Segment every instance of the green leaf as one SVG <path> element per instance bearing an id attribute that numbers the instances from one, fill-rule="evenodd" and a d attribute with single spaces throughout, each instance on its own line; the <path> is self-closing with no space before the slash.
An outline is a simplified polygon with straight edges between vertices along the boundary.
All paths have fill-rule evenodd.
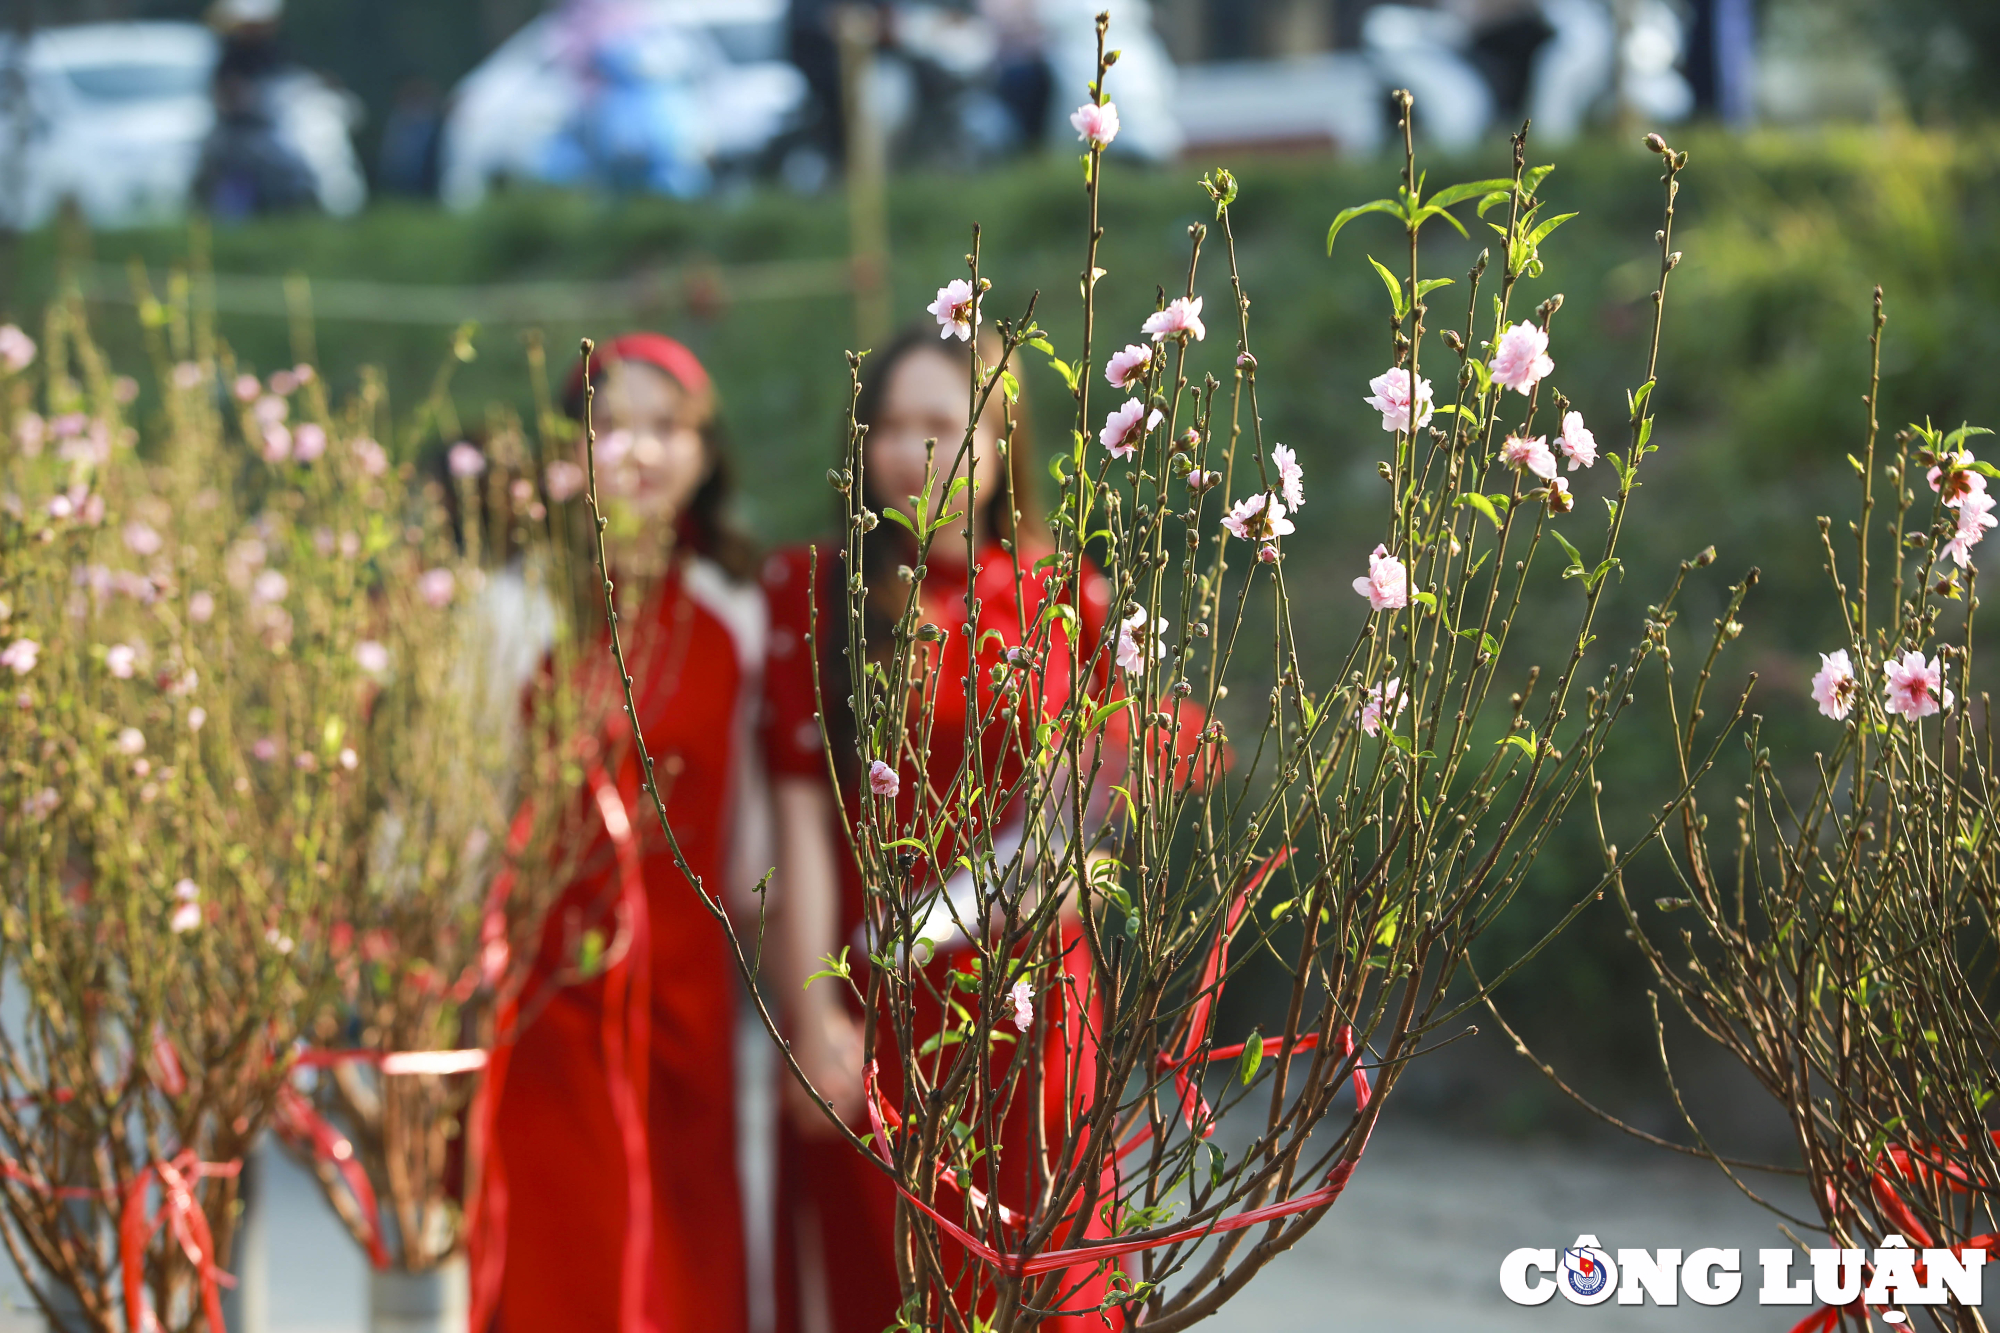
<path id="1" fill-rule="evenodd" d="M 1639 430 L 1635 455 L 1635 462 L 1639 455 L 1639 451 L 1644 451 L 1650 438 L 1655 418 L 1647 417 L 1639 423 Z"/>
<path id="2" fill-rule="evenodd" d="M 1098 730 L 1112 716 L 1124 709 L 1133 705 L 1134 701 L 1132 697 L 1128 696 L 1095 709 L 1086 728 L 1086 734 Z"/>
<path id="3" fill-rule="evenodd" d="M 1943 449 L 1947 451 L 1957 450 L 1966 438 L 1976 435 L 1989 435 L 1993 433 L 1989 428 L 1964 425 L 1949 434 L 1943 439 Z"/>
<path id="4" fill-rule="evenodd" d="M 1465 227 L 1455 216 L 1442 207 L 1428 204 L 1417 213 L 1416 220 L 1419 225 L 1424 221 L 1434 216 L 1442 218 L 1463 237 L 1468 236 Z"/>
<path id="5" fill-rule="evenodd" d="M 1459 506 L 1470 506 L 1490 520 L 1497 530 L 1502 524 L 1501 517 L 1491 500 L 1485 495 L 1475 492 L 1468 492 L 1460 495 L 1454 503 Z"/>
<path id="6" fill-rule="evenodd" d="M 1453 285 L 1454 280 L 1449 278 L 1434 278 L 1420 281 L 1417 286 L 1417 296 L 1420 301 L 1431 291 L 1448 286 Z"/>
<path id="7" fill-rule="evenodd" d="M 1391 297 L 1393 312 L 1399 317 L 1405 315 L 1407 311 L 1400 282 L 1388 269 L 1371 255 L 1368 260 L 1385 284 Z"/>
<path id="8" fill-rule="evenodd" d="M 1530 251 L 1538 250 L 1540 243 L 1557 228 L 1579 214 L 1573 212 L 1559 215 L 1544 222 L 1527 235 L 1526 244 Z"/>
<path id="9" fill-rule="evenodd" d="M 1397 904 L 1389 907 L 1375 936 L 1375 942 L 1387 948 L 1393 948 L 1397 937 L 1401 906 Z"/>
<path id="10" fill-rule="evenodd" d="M 1527 169 L 1523 174 L 1520 188 L 1525 194 L 1532 195 L 1537 192 L 1541 183 L 1556 167 L 1552 164 Z"/>
<path id="11" fill-rule="evenodd" d="M 915 535 L 916 529 L 911 520 L 892 507 L 884 506 L 883 513 L 886 517 L 893 520 Z"/>
<path id="12" fill-rule="evenodd" d="M 1582 576 L 1585 572 L 1580 553 L 1559 531 L 1552 527 L 1548 531 L 1561 546 L 1570 559 L 1570 567 L 1563 572 L 1563 578 L 1577 577 Z"/>
<path id="13" fill-rule="evenodd" d="M 1589 589 L 1594 589 L 1614 567 L 1618 569 L 1622 580 L 1623 570 L 1622 559 L 1612 556 L 1605 560 L 1585 578 L 1585 586 Z"/>
<path id="14" fill-rule="evenodd" d="M 1536 747 L 1532 739 L 1532 728 L 1528 737 L 1524 737 L 1518 734 L 1511 734 L 1496 741 L 1496 745 L 1512 745 L 1518 747 L 1531 758 L 1536 754 Z"/>
<path id="15" fill-rule="evenodd" d="M 1426 202 L 1435 207 L 1448 207 L 1474 197 L 1496 192 L 1511 192 L 1514 187 L 1513 179 L 1497 178 L 1488 180 L 1469 182 L 1443 188 L 1431 196 Z"/>
<path id="16" fill-rule="evenodd" d="M 1330 256 L 1336 239 L 1341 230 L 1352 220 L 1367 213 L 1385 213 L 1395 216 L 1401 216 L 1401 210 L 1394 200 L 1379 199 L 1343 210 L 1337 214 L 1329 230 L 1327 238 L 1327 251 Z"/>
<path id="17" fill-rule="evenodd" d="M 1248 1086 L 1254 1079 L 1262 1062 L 1264 1054 L 1264 1046 L 1260 1028 L 1254 1028 L 1246 1042 L 1239 1061 L 1238 1080 L 1243 1086 Z"/>
<path id="18" fill-rule="evenodd" d="M 1637 421 L 1657 381 L 1649 380 L 1636 391 L 1628 391 L 1628 419 Z"/>
<path id="19" fill-rule="evenodd" d="M 1476 208 L 1476 213 L 1478 217 L 1483 219 L 1492 208 L 1508 202 L 1512 197 L 1511 182 L 1509 189 L 1492 193 L 1482 198 Z"/>
<path id="20" fill-rule="evenodd" d="M 1497 656 L 1500 651 L 1500 644 L 1490 633 L 1475 627 L 1458 631 L 1458 637 L 1470 640 L 1477 637 L 1480 649 L 1489 656 Z"/>
<path id="21" fill-rule="evenodd" d="M 1017 378 L 1011 371 L 1003 370 L 1001 374 L 1002 386 L 1008 401 L 1018 401 L 1020 394 L 1020 388 Z"/>
<path id="22" fill-rule="evenodd" d="M 842 946 L 838 953 L 824 956 L 821 961 L 827 964 L 826 968 L 809 976 L 802 985 L 802 989 L 808 988 L 817 980 L 827 978 L 846 980 L 851 977 L 851 966 L 847 960 L 848 946 Z"/>
<path id="23" fill-rule="evenodd" d="M 1976 472 L 1991 479 L 2000 479 L 2000 469 L 1996 469 L 1993 465 L 1982 461 L 1975 460 L 1967 465 L 1967 470 Z"/>

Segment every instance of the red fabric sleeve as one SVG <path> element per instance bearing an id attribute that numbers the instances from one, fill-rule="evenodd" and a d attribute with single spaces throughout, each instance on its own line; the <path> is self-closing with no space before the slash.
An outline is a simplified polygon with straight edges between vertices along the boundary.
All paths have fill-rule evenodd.
<path id="1" fill-rule="evenodd" d="M 766 766 L 772 777 L 821 777 L 826 773 L 816 706 L 812 645 L 806 639 L 812 628 L 813 576 L 810 544 L 777 551 L 767 560 L 761 577 L 771 617 L 760 731 Z M 829 551 L 822 545 L 821 560 L 829 558 Z"/>

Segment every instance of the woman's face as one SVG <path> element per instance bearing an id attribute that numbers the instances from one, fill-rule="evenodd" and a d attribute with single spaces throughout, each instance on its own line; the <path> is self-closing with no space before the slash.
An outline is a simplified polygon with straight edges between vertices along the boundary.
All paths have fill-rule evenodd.
<path id="1" fill-rule="evenodd" d="M 936 475 L 929 493 L 930 514 L 939 516 L 955 463 L 960 477 L 965 472 L 958 458 L 968 420 L 967 371 L 963 358 L 927 348 L 904 355 L 890 370 L 876 421 L 865 438 L 867 489 L 876 502 L 907 510 L 910 496 L 924 493 L 927 438 L 938 441 L 932 463 Z M 998 444 L 1002 415 L 996 403 L 983 414 L 975 440 L 977 497 L 976 509 L 981 512 L 996 494 L 1002 466 Z M 964 493 L 953 507 L 964 514 Z M 962 523 L 952 527 L 962 533 Z"/>
<path id="2" fill-rule="evenodd" d="M 644 362 L 618 361 L 606 368 L 593 400 L 600 492 L 605 499 L 613 533 L 629 537 L 670 527 L 687 506 L 713 467 L 701 434 L 688 414 L 688 397 L 677 382 L 663 370 Z"/>

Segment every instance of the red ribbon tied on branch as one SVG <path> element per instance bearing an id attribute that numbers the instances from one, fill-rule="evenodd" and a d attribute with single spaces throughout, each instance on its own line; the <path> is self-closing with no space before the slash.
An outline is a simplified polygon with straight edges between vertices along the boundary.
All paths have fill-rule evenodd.
<path id="1" fill-rule="evenodd" d="M 225 1329 L 220 1300 L 220 1287 L 235 1285 L 235 1278 L 216 1267 L 213 1236 L 195 1192 L 195 1182 L 201 1178 L 234 1177 L 241 1171 L 241 1162 L 216 1163 L 202 1162 L 191 1148 L 166 1161 L 155 1161 L 142 1170 L 125 1190 L 119 1228 L 120 1254 L 128 1330 L 149 1333 L 159 1325 L 144 1296 L 143 1252 L 162 1226 L 167 1226 L 197 1272 L 208 1327 L 221 1333 Z M 156 1182 L 163 1196 L 160 1208 L 147 1212 L 146 1195 Z"/>
<path id="2" fill-rule="evenodd" d="M 896 1181 L 898 1192 L 978 1261 L 1019 1279 L 1083 1264 L 1096 1264 L 1141 1251 L 1252 1227 L 1331 1205 L 1343 1191 L 1367 1144 L 1366 1134 L 1351 1154 L 1335 1164 L 1320 1187 L 1291 1199 L 1162 1233 L 1142 1234 L 1108 1242 L 1023 1254 L 1004 1253 L 984 1243 Z M 1267 876 L 1290 857 L 1286 847 L 1268 858 L 1237 894 L 1214 941 L 1203 970 L 1199 995 L 1191 1011 L 1190 1029 L 1180 1058 L 1162 1056 L 1162 1066 L 1174 1068 L 1188 1126 L 1212 1133 L 1212 1118 L 1189 1070 L 1211 1060 L 1241 1055 L 1246 1043 L 1204 1052 L 1215 1004 L 1224 983 L 1229 940 L 1253 894 Z M 872 1060 L 864 1073 L 865 1097 L 876 1154 L 886 1164 L 894 1166 L 884 1120 L 896 1114 L 881 1103 L 878 1068 Z M 1264 1039 L 1265 1054 L 1297 1053 L 1317 1047 L 1318 1033 L 1293 1038 Z M 1373 1096 L 1369 1081 L 1357 1059 L 1351 1069 L 1358 1112 L 1366 1109 Z M 1342 1026 L 1336 1038 L 1343 1065 L 1355 1056 L 1356 1044 L 1352 1026 Z M 1120 1159 L 1149 1138 L 1150 1128 L 1117 1150 Z M 1017 1222 L 1010 1210 L 1002 1210 L 1002 1221 Z"/>

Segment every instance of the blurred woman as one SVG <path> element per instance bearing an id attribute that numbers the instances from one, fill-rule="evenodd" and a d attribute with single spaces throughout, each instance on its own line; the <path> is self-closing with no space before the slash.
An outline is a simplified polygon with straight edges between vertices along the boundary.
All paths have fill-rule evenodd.
<path id="1" fill-rule="evenodd" d="M 643 781 L 607 639 L 584 662 L 598 732 L 581 757 L 586 782 L 581 869 L 550 914 L 501 1079 L 494 1134 L 499 1203 L 482 1228 L 486 1252 L 475 1255 L 475 1327 L 485 1333 L 640 1333 L 649 1329 L 734 1333 L 747 1327 L 742 1207 L 738 1177 L 733 1035 L 737 980 L 725 937 L 662 834 Z M 631 690 L 681 857 L 712 900 L 739 877 L 738 832 L 759 807 L 746 798 L 757 764 L 751 734 L 767 623 L 745 550 L 721 518 L 729 488 L 708 374 L 682 344 L 643 332 L 611 340 L 571 376 L 567 408 L 582 420 L 586 382 L 593 385 L 599 491 Z M 581 490 L 585 458 L 550 465 L 549 499 L 566 500 Z"/>
<path id="2" fill-rule="evenodd" d="M 864 1134 L 862 1013 L 848 990 L 830 981 L 802 984 L 845 944 L 851 959 L 863 955 L 864 894 L 835 801 L 856 817 L 867 778 L 854 751 L 854 716 L 838 704 L 828 712 L 839 797 L 831 787 L 815 704 L 814 657 L 826 701 L 848 698 L 845 571 L 839 542 L 818 544 L 816 580 L 809 546 L 782 551 L 766 561 L 763 584 L 772 609 L 771 656 L 766 683 L 765 747 L 774 787 L 780 913 L 766 965 L 797 1060 L 845 1121 Z M 973 499 L 933 540 L 918 593 L 921 619 L 944 631 L 932 665 L 930 692 L 908 703 L 931 726 L 925 773 L 903 775 L 897 819 L 910 819 L 923 787 L 949 788 L 966 752 L 966 698 L 958 687 L 977 652 L 982 709 L 991 704 L 987 673 L 1050 597 L 1047 572 L 1029 572 L 1050 546 L 1033 498 L 1034 451 L 1017 425 L 1003 478 L 998 399 L 978 424 Z M 789 1074 L 781 1073 L 777 1200 L 779 1332 L 878 1333 L 897 1319 L 900 1294 L 894 1248 L 895 1187 L 845 1143 Z M 942 514 L 947 476 L 968 424 L 968 350 L 918 328 L 870 359 L 855 410 L 867 429 L 863 474 L 866 504 L 876 511 L 925 491 L 926 439 L 938 440 L 930 512 Z M 863 539 L 861 565 L 870 587 L 867 640 L 883 659 L 910 588 L 895 571 L 918 563 L 913 539 L 899 526 L 884 522 Z M 1093 1054 L 1080 1004 L 1062 1002 L 1069 986 L 1046 986 L 1044 1111 L 1061 1123 L 1063 1087 L 1090 1085 Z M 1003 1205 L 1027 1207 L 1030 1097 L 1015 1097 L 1002 1126 Z M 1018 734 L 997 723 L 979 736 L 981 780 L 998 786 L 1018 775 Z M 1106 583 L 1090 570 L 1078 598 L 1086 672 L 1108 608 Z M 1060 934 L 1063 964 L 1080 996 L 1091 994 L 1089 964 L 1077 925 L 1068 921 Z M 885 1021 L 875 1043 L 886 1103 L 901 1100 L 901 1062 Z M 966 960 L 970 948 L 962 938 L 941 946 L 929 967 L 935 979 Z M 966 527 L 971 526 L 978 623 L 967 635 Z M 1058 640 L 1047 665 L 1048 682 L 1068 682 L 1071 645 Z M 1105 1292 L 1100 1278 L 1066 1296 L 1068 1307 L 1093 1309 Z M 1088 1318 L 1048 1320 L 1050 1333 L 1098 1328 L 1094 1311 Z M 920 1017 L 918 1040 L 937 1030 L 940 1015 Z M 953 1250 L 944 1259 L 948 1273 L 963 1273 L 964 1256 Z M 817 606 L 816 645 L 805 641 Z"/>

